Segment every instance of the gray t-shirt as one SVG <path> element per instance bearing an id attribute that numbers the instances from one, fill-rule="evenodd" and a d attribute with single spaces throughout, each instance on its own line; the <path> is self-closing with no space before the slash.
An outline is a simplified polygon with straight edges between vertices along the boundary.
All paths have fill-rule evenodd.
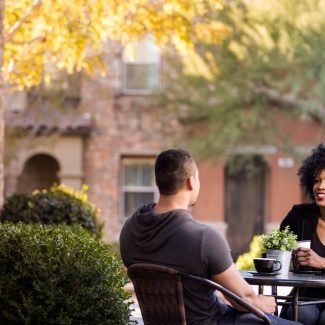
<path id="1" fill-rule="evenodd" d="M 166 213 L 158 214 L 153 212 L 154 203 L 140 208 L 125 223 L 121 232 L 120 239 L 121 256 L 126 266 L 140 262 L 150 262 L 170 266 L 185 272 L 207 278 L 224 271 L 230 267 L 233 262 L 228 244 L 223 237 L 211 227 L 194 221 L 189 211 L 182 209 L 173 210 Z M 223 312 L 217 302 L 214 290 L 186 278 L 184 282 L 184 299 L 188 324 L 211 324 L 216 321 Z"/>

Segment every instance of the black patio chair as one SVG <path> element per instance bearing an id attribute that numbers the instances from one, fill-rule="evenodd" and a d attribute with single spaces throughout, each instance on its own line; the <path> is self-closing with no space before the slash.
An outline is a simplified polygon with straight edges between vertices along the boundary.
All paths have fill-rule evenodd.
<path id="1" fill-rule="evenodd" d="M 170 267 L 148 263 L 137 263 L 128 267 L 128 275 L 134 286 L 136 296 L 138 300 L 143 320 L 145 325 L 186 325 L 185 307 L 184 304 L 182 279 L 185 277 L 205 284 L 219 291 L 229 298 L 237 303 L 247 310 L 263 320 L 265 324 L 271 324 L 270 320 L 265 313 L 249 303 L 234 293 L 214 282 L 204 278 L 184 273 Z"/>

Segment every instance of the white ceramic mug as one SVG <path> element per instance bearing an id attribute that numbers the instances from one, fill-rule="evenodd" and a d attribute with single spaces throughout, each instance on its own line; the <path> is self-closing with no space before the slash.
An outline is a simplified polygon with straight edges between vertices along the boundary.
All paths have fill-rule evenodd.
<path id="1" fill-rule="evenodd" d="M 303 266 L 299 265 L 295 259 L 294 257 L 293 261 L 293 265 L 295 273 L 296 272 L 310 271 L 311 269 L 311 267 L 307 266 Z M 297 250 L 299 247 L 306 248 L 310 249 L 311 245 L 311 240 L 303 240 L 301 241 L 297 241 Z"/>

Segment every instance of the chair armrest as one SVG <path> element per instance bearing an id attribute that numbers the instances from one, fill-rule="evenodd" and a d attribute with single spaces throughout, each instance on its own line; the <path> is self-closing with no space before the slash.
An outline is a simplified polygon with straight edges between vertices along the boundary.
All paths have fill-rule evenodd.
<path id="1" fill-rule="evenodd" d="M 263 311 L 256 307 L 252 305 L 244 299 L 239 296 L 233 292 L 224 287 L 219 284 L 208 279 L 181 272 L 179 272 L 182 276 L 186 278 L 195 280 L 207 285 L 208 286 L 213 287 L 223 293 L 223 294 L 231 299 L 247 310 L 251 312 L 257 316 L 258 317 L 263 319 L 265 323 L 271 325 L 271 322 L 269 318 Z"/>

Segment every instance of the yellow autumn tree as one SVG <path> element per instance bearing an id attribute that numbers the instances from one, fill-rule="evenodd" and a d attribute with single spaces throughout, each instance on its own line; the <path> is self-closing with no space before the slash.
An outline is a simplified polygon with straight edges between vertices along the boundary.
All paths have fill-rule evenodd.
<path id="1" fill-rule="evenodd" d="M 171 42 L 182 56 L 190 52 L 194 53 L 193 42 L 200 38 L 208 42 L 213 42 L 217 40 L 222 32 L 222 26 L 213 21 L 213 12 L 222 8 L 218 0 L 168 0 L 153 1 L 149 0 L 68 0 L 7 0 L 5 8 L 4 35 L 4 57 L 3 74 L 5 82 L 20 89 L 39 84 L 42 79 L 47 77 L 44 67 L 50 64 L 71 73 L 74 70 L 91 72 L 100 66 L 99 54 L 108 39 L 115 40 L 125 44 L 135 41 L 141 36 L 151 33 L 158 44 L 162 45 Z"/>
<path id="2" fill-rule="evenodd" d="M 208 43 L 216 42 L 224 32 L 224 28 L 214 20 L 214 13 L 222 9 L 220 0 L 66 0 L 0 0 L 0 60 L 2 74 L 0 82 L 1 91 L 0 112 L 0 207 L 3 199 L 3 161 L 4 123 L 2 99 L 4 84 L 12 89 L 21 90 L 37 85 L 43 80 L 50 80 L 50 73 L 44 68 L 50 66 L 65 70 L 69 73 L 83 70 L 90 73 L 99 68 L 103 68 L 100 59 L 100 54 L 108 39 L 117 41 L 124 44 L 136 41 L 139 37 L 150 33 L 158 45 L 172 43 L 182 57 L 193 62 L 192 66 L 200 65 L 200 57 L 195 53 L 194 43 L 199 39 Z"/>

